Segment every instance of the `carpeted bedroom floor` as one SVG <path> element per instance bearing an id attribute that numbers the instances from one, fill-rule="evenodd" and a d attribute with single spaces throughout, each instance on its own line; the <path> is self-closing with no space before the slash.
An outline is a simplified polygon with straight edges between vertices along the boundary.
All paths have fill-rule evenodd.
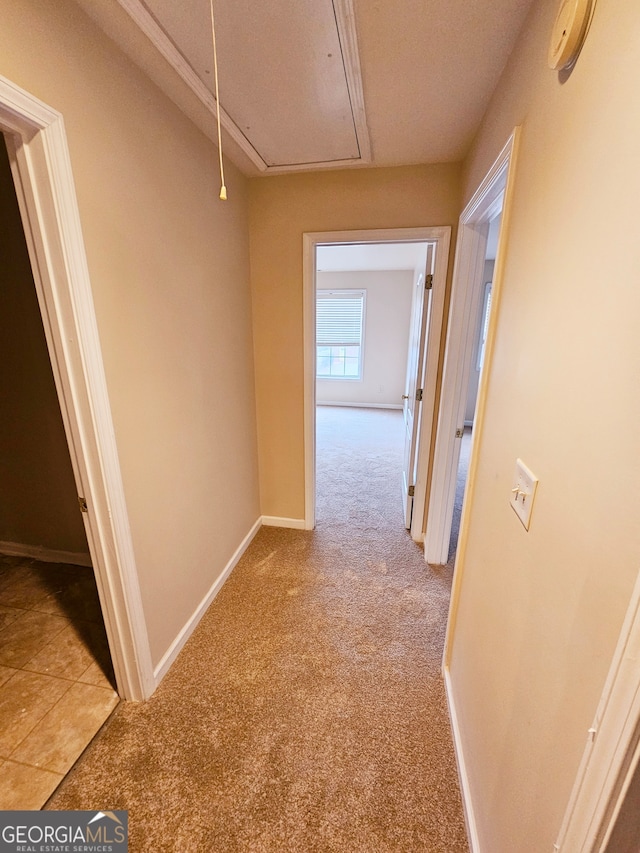
<path id="1" fill-rule="evenodd" d="M 402 428 L 398 411 L 318 408 L 318 525 L 315 532 L 262 528 L 152 698 L 144 704 L 122 703 L 47 804 L 50 809 L 129 809 L 130 850 L 231 853 L 464 853 L 468 848 L 440 668 L 452 569 L 427 567 L 422 552 L 403 529 L 400 492 Z"/>

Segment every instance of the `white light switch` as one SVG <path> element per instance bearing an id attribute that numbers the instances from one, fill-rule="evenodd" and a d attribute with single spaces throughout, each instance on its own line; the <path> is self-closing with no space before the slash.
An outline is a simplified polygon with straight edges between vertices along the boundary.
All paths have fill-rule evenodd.
<path id="1" fill-rule="evenodd" d="M 534 499 L 538 482 L 538 479 L 522 461 L 521 459 L 517 459 L 513 486 L 510 497 L 510 502 L 512 507 L 520 519 L 526 530 L 529 530 L 531 514 Z"/>

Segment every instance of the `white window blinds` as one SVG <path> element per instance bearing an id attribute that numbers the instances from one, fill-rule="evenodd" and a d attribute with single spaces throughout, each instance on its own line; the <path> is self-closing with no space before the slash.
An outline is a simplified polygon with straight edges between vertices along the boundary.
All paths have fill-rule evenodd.
<path id="1" fill-rule="evenodd" d="M 317 345 L 328 346 L 360 346 L 362 338 L 362 331 L 364 296 L 364 291 L 317 291 L 316 331 Z"/>

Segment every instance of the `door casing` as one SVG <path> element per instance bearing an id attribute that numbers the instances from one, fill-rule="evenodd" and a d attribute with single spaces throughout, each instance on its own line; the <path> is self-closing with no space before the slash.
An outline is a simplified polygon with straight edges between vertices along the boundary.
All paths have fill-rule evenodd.
<path id="1" fill-rule="evenodd" d="M 448 491 L 455 479 L 459 449 L 455 447 L 455 432 L 463 423 L 470 364 L 466 354 L 470 344 L 469 328 L 477 314 L 480 286 L 486 249 L 489 221 L 502 209 L 500 237 L 494 270 L 492 307 L 485 346 L 484 366 L 480 379 L 474 428 L 451 594 L 443 658 L 443 674 L 470 847 L 473 852 L 481 850 L 450 669 L 451 658 L 463 574 L 468 525 L 469 497 L 473 492 L 477 463 L 474 449 L 481 441 L 487 393 L 486 379 L 493 352 L 510 215 L 515 180 L 514 176 L 520 130 L 516 127 L 461 215 L 455 256 L 441 399 L 439 410 L 432 484 L 425 542 L 425 559 L 429 562 L 435 545 L 436 564 L 448 546 L 451 529 L 451 518 L 447 519 L 449 498 L 453 506 L 453 498 Z"/>
<path id="2" fill-rule="evenodd" d="M 483 274 L 489 223 L 503 208 L 508 176 L 513 167 L 518 132 L 516 128 L 509 138 L 488 174 L 460 217 L 454 265 L 440 402 L 438 412 L 432 477 L 424 541 L 425 560 L 432 565 L 447 564 L 455 498 L 456 480 L 475 333 L 482 295 Z M 495 279 L 499 276 L 505 240 L 498 246 Z M 492 315 L 496 315 L 500 289 L 494 281 Z M 471 481 L 474 462 L 473 451 L 475 440 L 472 444 L 468 482 Z M 477 413 L 481 414 L 482 376 L 478 393 Z M 491 351 L 488 340 L 485 350 L 485 364 L 489 363 Z M 463 534 L 462 523 L 457 553 L 461 552 Z M 500 225 L 501 237 L 505 230 L 506 215 Z M 474 440 L 479 429 L 474 426 Z"/>

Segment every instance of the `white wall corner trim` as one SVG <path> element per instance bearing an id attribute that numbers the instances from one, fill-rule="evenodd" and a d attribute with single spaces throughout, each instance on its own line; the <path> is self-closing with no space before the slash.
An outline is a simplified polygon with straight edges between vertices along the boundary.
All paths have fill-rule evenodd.
<path id="1" fill-rule="evenodd" d="M 11 556 L 23 557 L 49 563 L 57 563 L 88 567 L 92 566 L 90 555 L 80 552 L 71 552 L 52 549 L 41 546 L 35 546 L 6 541 L 0 541 L 0 554 Z"/>
<path id="2" fill-rule="evenodd" d="M 454 744 L 454 749 L 456 757 L 461 794 L 469 844 L 471 853 L 481 853 L 481 849 L 477 829 L 470 784 L 463 747 L 452 682 L 448 668 L 444 667 L 443 672 L 445 687 Z"/>
<path id="3" fill-rule="evenodd" d="M 8 80 L 0 76 L 0 129 L 5 135 L 39 303 L 78 494 L 86 498 L 89 512 L 83 514 L 89 547 L 104 617 L 119 693 L 125 699 L 144 699 L 154 690 L 153 669 L 122 482 L 78 208 L 63 120 L 61 115 Z"/>
<path id="4" fill-rule="evenodd" d="M 258 518 L 244 538 L 220 574 L 196 608 L 153 671 L 156 688 L 171 666 L 220 590 L 262 526 L 262 519 Z"/>
<path id="5" fill-rule="evenodd" d="M 292 529 L 305 529 L 305 519 L 299 519 L 283 517 L 267 516 L 262 516 L 262 526 L 278 527 Z"/>

